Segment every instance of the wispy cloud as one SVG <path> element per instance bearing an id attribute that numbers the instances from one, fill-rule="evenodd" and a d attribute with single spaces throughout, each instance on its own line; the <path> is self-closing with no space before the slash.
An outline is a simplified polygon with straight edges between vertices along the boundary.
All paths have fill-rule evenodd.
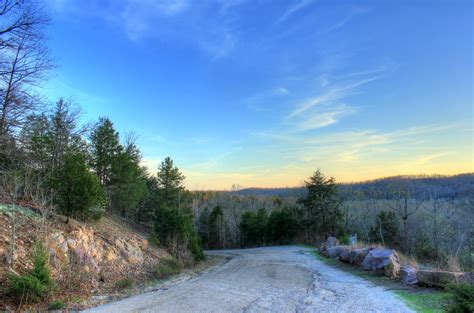
<path id="1" fill-rule="evenodd" d="M 295 4 L 293 4 L 287 8 L 287 10 L 277 19 L 276 23 L 281 23 L 288 19 L 289 18 L 294 14 L 308 6 L 314 2 L 313 0 L 300 0 Z"/>
<path id="2" fill-rule="evenodd" d="M 256 111 L 265 111 L 272 108 L 272 104 L 274 104 L 277 100 L 290 95 L 290 90 L 284 87 L 276 87 L 276 88 L 256 94 L 245 99 L 243 101 L 247 106 L 247 108 Z"/>
<path id="3" fill-rule="evenodd" d="M 460 124 L 440 124 L 438 125 L 423 125 L 386 132 L 374 130 L 363 130 L 315 135 L 302 136 L 294 133 L 280 133 L 262 132 L 252 133 L 256 138 L 260 138 L 265 142 L 270 143 L 276 147 L 286 147 L 281 151 L 273 151 L 273 154 L 280 154 L 287 160 L 291 160 L 303 168 L 317 164 L 323 164 L 328 167 L 334 168 L 357 164 L 364 167 L 385 165 L 391 167 L 390 162 L 404 160 L 404 168 L 414 168 L 418 165 L 428 165 L 437 160 L 454 153 L 450 147 L 439 147 L 433 141 L 437 134 L 450 132 L 454 133 L 465 128 Z"/>
<path id="4" fill-rule="evenodd" d="M 233 51 L 238 41 L 238 32 L 235 24 L 236 20 L 232 18 L 232 10 L 240 6 L 244 1 L 233 0 L 225 1 L 204 1 L 176 0 L 124 0 L 120 1 L 110 0 L 99 1 L 87 0 L 71 0 L 66 3 L 62 0 L 48 0 L 49 6 L 63 17 L 68 16 L 77 19 L 87 17 L 99 18 L 123 30 L 127 38 L 133 41 L 156 39 L 173 42 L 180 41 L 209 55 L 214 59 L 225 57 Z"/>
<path id="5" fill-rule="evenodd" d="M 318 32 L 321 34 L 328 34 L 343 28 L 348 23 L 355 17 L 370 11 L 368 8 L 360 7 L 353 7 L 347 15 L 333 24 L 326 27 L 324 27 Z"/>
<path id="6" fill-rule="evenodd" d="M 298 105 L 288 116 L 288 118 L 292 118 L 301 114 L 316 106 L 324 104 L 329 104 L 337 100 L 345 98 L 358 92 L 357 87 L 361 86 L 368 83 L 376 80 L 380 78 L 380 76 L 376 76 L 374 77 L 366 78 L 351 82 L 339 87 L 332 87 L 320 95 L 311 98 Z"/>
<path id="7" fill-rule="evenodd" d="M 297 131 L 306 131 L 314 129 L 320 128 L 334 124 L 342 117 L 356 112 L 355 108 L 342 104 L 330 108 L 322 110 L 317 110 L 307 117 L 304 118 L 297 122 L 296 127 Z"/>

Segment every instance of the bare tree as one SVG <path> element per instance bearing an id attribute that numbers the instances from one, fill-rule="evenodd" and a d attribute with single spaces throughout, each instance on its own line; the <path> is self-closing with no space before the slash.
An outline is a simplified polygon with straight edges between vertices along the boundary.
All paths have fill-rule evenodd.
<path id="1" fill-rule="evenodd" d="M 12 135 L 23 123 L 27 115 L 32 112 L 39 102 L 39 98 L 35 89 L 44 78 L 47 71 L 53 67 L 53 63 L 49 51 L 46 46 L 46 39 L 44 35 L 44 29 L 49 20 L 42 8 L 35 1 L 23 1 L 5 0 L 0 7 L 0 141 L 3 145 L 8 134 Z"/>
<path id="2" fill-rule="evenodd" d="M 386 202 L 389 207 L 399 215 L 402 220 L 403 230 L 402 240 L 402 244 L 404 251 L 408 251 L 410 246 L 409 239 L 408 222 L 409 218 L 417 212 L 423 202 L 415 198 L 417 197 L 412 197 L 408 189 L 404 186 L 400 185 L 395 185 L 390 195 L 386 197 Z"/>

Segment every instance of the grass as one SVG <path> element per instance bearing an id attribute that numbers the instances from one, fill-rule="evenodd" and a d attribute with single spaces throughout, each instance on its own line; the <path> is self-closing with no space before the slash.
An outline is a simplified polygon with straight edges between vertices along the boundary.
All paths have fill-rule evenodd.
<path id="1" fill-rule="evenodd" d="M 312 245 L 297 243 L 296 244 L 292 244 L 292 245 L 301 247 L 315 249 L 316 247 Z"/>
<path id="2" fill-rule="evenodd" d="M 404 290 L 397 290 L 393 292 L 400 297 L 409 307 L 418 312 L 431 313 L 446 312 L 445 308 L 448 300 L 450 299 L 450 294 L 447 292 L 436 291 L 432 291 L 424 293 L 416 293 Z"/>
<path id="3" fill-rule="evenodd" d="M 182 271 L 182 264 L 177 260 L 173 258 L 169 258 L 161 261 L 156 267 L 154 271 L 155 276 L 161 279 L 166 278 L 172 275 L 177 274 Z"/>
<path id="4" fill-rule="evenodd" d="M 4 204 L 0 204 L 0 213 L 6 214 L 7 216 L 11 217 L 14 212 L 18 214 L 21 214 L 30 217 L 34 218 L 38 218 L 40 217 L 37 213 L 32 210 L 31 209 L 16 205 Z"/>
<path id="5" fill-rule="evenodd" d="M 363 270 L 342 262 L 337 259 L 325 257 L 316 250 L 310 252 L 319 260 L 326 264 L 340 269 L 370 281 L 377 285 L 381 285 L 393 290 L 395 294 L 405 302 L 409 307 L 418 312 L 429 313 L 446 312 L 445 308 L 451 296 L 449 292 L 443 291 L 436 289 L 430 289 L 426 288 L 405 286 L 398 282 L 385 276 L 374 275 L 372 272 Z"/>
<path id="6" fill-rule="evenodd" d="M 48 309 L 50 311 L 62 310 L 66 308 L 66 302 L 62 300 L 54 300 L 49 304 Z"/>
<path id="7" fill-rule="evenodd" d="M 116 286 L 119 289 L 126 289 L 132 287 L 134 284 L 134 280 L 132 278 L 128 277 L 124 278 L 123 278 L 117 281 Z"/>

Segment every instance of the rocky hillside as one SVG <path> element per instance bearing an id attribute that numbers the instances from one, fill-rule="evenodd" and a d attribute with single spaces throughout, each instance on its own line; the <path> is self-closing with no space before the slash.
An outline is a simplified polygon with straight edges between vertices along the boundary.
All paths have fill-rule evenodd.
<path id="1" fill-rule="evenodd" d="M 66 225 L 64 216 L 52 215 L 44 220 L 39 213 L 24 208 L 0 205 L 0 258 L 1 262 L 0 277 L 0 293 L 1 303 L 8 303 L 7 298 L 3 291 L 7 284 L 6 273 L 10 267 L 17 273 L 25 273 L 32 265 L 32 249 L 36 240 L 42 241 L 49 253 L 52 272 L 58 287 L 54 299 L 65 299 L 68 303 L 76 302 L 79 309 L 81 302 L 93 295 L 97 295 L 113 292 L 123 279 L 131 279 L 135 281 L 142 281 L 152 276 L 153 270 L 161 259 L 169 257 L 168 253 L 164 250 L 150 245 L 143 235 L 127 223 L 115 217 L 104 217 L 99 222 L 89 223 L 82 223 L 71 219 Z M 12 238 L 15 233 L 14 246 L 14 253 L 12 253 Z M 5 309 L 0 303 L 0 310 Z"/>

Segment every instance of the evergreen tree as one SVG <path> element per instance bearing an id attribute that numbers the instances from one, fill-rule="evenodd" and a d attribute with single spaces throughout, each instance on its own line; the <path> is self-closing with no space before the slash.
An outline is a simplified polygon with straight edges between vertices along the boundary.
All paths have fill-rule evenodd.
<path id="1" fill-rule="evenodd" d="M 269 216 L 268 220 L 267 235 L 267 242 L 279 244 L 290 243 L 293 239 L 296 234 L 297 230 L 297 224 L 295 220 L 291 215 L 288 209 L 277 209 L 273 210 Z"/>
<path id="2" fill-rule="evenodd" d="M 265 243 L 268 225 L 268 216 L 266 211 L 264 208 L 260 208 L 257 212 L 245 211 L 242 215 L 240 226 L 241 234 L 242 238 L 241 238 L 243 246 L 251 246 L 260 245 Z"/>
<path id="3" fill-rule="evenodd" d="M 133 217 L 136 222 L 140 223 L 149 224 L 153 225 L 155 218 L 155 213 L 158 206 L 159 201 L 158 188 L 158 183 L 156 177 L 148 175 L 146 168 L 142 167 L 141 170 L 146 188 L 146 196 L 140 200 L 137 208 L 136 213 Z"/>
<path id="4" fill-rule="evenodd" d="M 170 252 L 181 261 L 187 262 L 187 252 L 190 251 L 196 260 L 200 260 L 204 258 L 200 241 L 193 222 L 193 215 L 189 206 L 185 205 L 186 193 L 183 184 L 185 177 L 173 163 L 173 162 L 168 156 L 161 164 L 157 176 L 157 205 L 155 213 L 155 232 L 158 236 L 160 241 L 171 250 Z"/>
<path id="5" fill-rule="evenodd" d="M 109 186 L 110 184 L 110 195 L 112 207 L 116 210 L 120 212 L 123 217 L 127 217 L 127 210 L 131 210 L 134 212 L 141 200 L 146 197 L 148 192 L 145 178 L 145 174 L 140 167 L 137 159 L 132 155 L 130 150 L 126 150 L 122 152 L 119 152 L 113 161 L 110 177 Z"/>
<path id="6" fill-rule="evenodd" d="M 257 243 L 260 244 L 264 244 L 266 241 L 266 237 L 268 221 L 268 216 L 267 212 L 265 208 L 261 208 L 257 211 L 256 216 L 256 225 Z"/>
<path id="7" fill-rule="evenodd" d="M 92 160 L 93 167 L 98 176 L 102 186 L 108 187 L 110 183 L 112 172 L 112 168 L 115 159 L 121 151 L 121 146 L 119 140 L 119 133 L 114 129 L 113 124 L 108 118 L 102 116 L 94 128 L 91 135 L 92 152 L 93 162 Z"/>
<path id="8" fill-rule="evenodd" d="M 211 249 L 220 249 L 224 247 L 225 239 L 225 234 L 226 230 L 224 218 L 224 212 L 220 206 L 213 207 L 214 208 L 209 216 L 209 223 L 211 243 L 210 246 Z"/>
<path id="9" fill-rule="evenodd" d="M 159 167 L 157 175 L 158 188 L 160 196 L 160 202 L 159 204 L 160 208 L 170 208 L 175 207 L 179 209 L 181 205 L 181 202 L 184 189 L 183 184 L 185 177 L 173 163 L 173 161 L 170 157 L 166 157 Z"/>
<path id="10" fill-rule="evenodd" d="M 92 173 L 86 162 L 85 156 L 79 153 L 69 153 L 64 156 L 64 162 L 58 171 L 57 179 L 54 184 L 55 188 L 55 202 L 61 212 L 67 216 L 67 222 L 70 217 L 75 217 L 83 219 L 91 218 L 98 219 L 102 214 L 105 201 L 105 195 L 96 175 Z"/>
<path id="11" fill-rule="evenodd" d="M 304 209 L 304 218 L 303 223 L 306 229 L 307 233 L 312 232 L 316 240 L 324 239 L 329 235 L 337 235 L 340 229 L 340 221 L 342 217 L 342 214 L 340 210 L 340 200 L 338 194 L 337 186 L 334 178 L 326 178 L 319 169 L 305 183 L 307 191 L 307 195 L 299 200 Z M 308 236 L 305 240 L 309 240 Z"/>
<path id="12" fill-rule="evenodd" d="M 398 226 L 397 219 L 395 213 L 391 211 L 387 212 L 383 210 L 377 215 L 375 225 L 370 229 L 369 234 L 370 237 L 373 242 L 377 242 L 389 246 L 393 246 L 396 242 L 398 235 Z"/>
<path id="13" fill-rule="evenodd" d="M 199 235 L 202 240 L 203 246 L 207 249 L 211 249 L 211 234 L 210 215 L 209 208 L 205 207 L 201 212 L 198 218 L 198 233 Z"/>
<path id="14" fill-rule="evenodd" d="M 242 215 L 240 225 L 241 240 L 242 246 L 252 246 L 256 244 L 258 239 L 257 222 L 256 213 L 249 211 L 245 211 Z"/>

